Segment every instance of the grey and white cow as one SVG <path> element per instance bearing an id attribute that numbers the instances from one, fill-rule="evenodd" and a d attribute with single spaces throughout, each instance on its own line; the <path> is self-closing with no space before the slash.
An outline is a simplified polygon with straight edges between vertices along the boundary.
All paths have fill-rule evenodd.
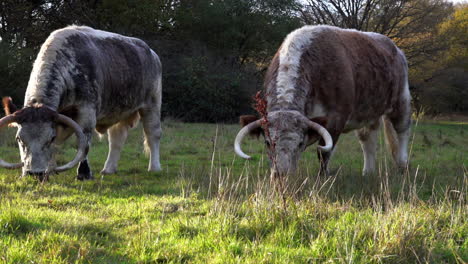
<path id="1" fill-rule="evenodd" d="M 23 168 L 23 175 L 32 174 L 43 178 L 51 173 L 67 170 L 79 163 L 77 179 L 92 179 L 92 174 L 88 164 L 87 157 L 93 130 L 103 133 L 107 131 L 109 142 L 109 153 L 101 174 L 111 174 L 116 172 L 121 150 L 127 136 L 128 129 L 134 126 L 141 117 L 145 135 L 145 144 L 150 154 L 149 171 L 160 171 L 159 147 L 162 130 L 160 121 L 162 68 L 158 55 L 142 40 L 83 26 L 69 26 L 53 32 L 43 44 L 35 61 L 26 92 L 23 109 L 17 110 L 9 97 L 3 99 L 6 116 L 0 120 L 0 127 L 10 124 L 17 127 L 17 139 L 20 151 L 22 163 L 13 164 L 0 160 L 0 166 L 11 168 Z M 74 159 L 66 165 L 57 167 L 54 156 L 56 144 L 59 144 L 75 132 L 78 137 L 78 152 Z"/>
<path id="2" fill-rule="evenodd" d="M 388 38 L 380 34 L 327 26 L 305 26 L 294 31 L 287 36 L 272 61 L 266 74 L 264 84 L 267 108 L 267 113 L 263 120 L 253 116 L 241 116 L 241 122 L 244 126 L 238 134 L 235 141 L 235 152 L 243 158 L 251 158 L 241 150 L 241 142 L 245 135 L 263 133 L 274 165 L 272 175 L 287 174 L 295 171 L 301 152 L 319 139 L 322 146 L 318 146 L 318 155 L 321 161 L 321 171 L 327 173 L 328 163 L 340 134 L 355 130 L 361 144 L 364 155 L 364 163 L 363 174 L 375 172 L 375 159 L 378 133 L 381 120 L 383 120 L 387 140 L 396 163 L 401 169 L 407 165 L 407 147 L 409 136 L 411 110 L 408 83 L 408 72 L 405 54 Z"/>

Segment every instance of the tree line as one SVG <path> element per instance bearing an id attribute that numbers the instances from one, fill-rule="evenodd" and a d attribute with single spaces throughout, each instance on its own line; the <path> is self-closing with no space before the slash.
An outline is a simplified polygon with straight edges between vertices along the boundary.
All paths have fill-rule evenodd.
<path id="1" fill-rule="evenodd" d="M 410 87 L 416 112 L 439 113 L 468 113 L 468 47 L 468 4 L 455 5 L 445 0 L 138 0 L 0 0 L 0 96 L 10 95 L 18 104 L 22 103 L 33 62 L 42 43 L 53 30 L 72 24 L 85 25 L 143 39 L 160 55 L 163 65 L 163 116 L 194 122 L 233 122 L 239 115 L 252 112 L 252 97 L 262 86 L 262 78 L 270 60 L 287 34 L 293 30 L 305 24 L 328 24 L 341 27 L 381 33 L 391 37 L 408 57 L 410 69 Z"/>

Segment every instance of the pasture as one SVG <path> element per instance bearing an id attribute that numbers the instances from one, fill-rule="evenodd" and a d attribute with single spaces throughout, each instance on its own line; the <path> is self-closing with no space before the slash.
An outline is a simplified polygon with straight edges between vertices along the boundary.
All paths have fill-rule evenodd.
<path id="1" fill-rule="evenodd" d="M 464 263 L 468 262 L 468 212 L 467 203 L 468 171 L 468 124 L 419 122 L 412 130 L 410 149 L 411 168 L 402 175 L 395 171 L 381 135 L 378 154 L 378 174 L 368 177 L 361 176 L 362 152 L 353 132 L 341 137 L 331 163 L 332 176 L 317 177 L 318 165 L 314 147 L 310 147 L 301 160 L 299 176 L 287 180 L 283 194 L 273 191 L 268 174 L 268 166 L 262 140 L 247 139 L 243 149 L 255 158 L 247 162 L 235 156 L 232 146 L 239 125 L 189 124 L 166 120 L 163 124 L 161 151 L 162 173 L 150 173 L 146 171 L 148 159 L 144 154 L 141 126 L 131 131 L 123 151 L 117 175 L 99 176 L 107 154 L 107 141 L 95 138 L 90 153 L 90 162 L 96 180 L 82 182 L 75 180 L 75 171 L 52 176 L 46 184 L 39 183 L 31 177 L 19 178 L 20 171 L 0 170 L 0 263 Z M 19 155 L 14 139 L 14 129 L 3 129 L 0 138 L 0 157 L 9 161 L 18 161 Z M 66 148 L 59 148 L 59 162 L 67 162 L 74 154 L 70 139 Z"/>

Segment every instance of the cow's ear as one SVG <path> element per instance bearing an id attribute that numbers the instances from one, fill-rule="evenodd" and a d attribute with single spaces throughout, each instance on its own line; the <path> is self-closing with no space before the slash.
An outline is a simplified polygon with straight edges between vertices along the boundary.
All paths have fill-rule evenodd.
<path id="1" fill-rule="evenodd" d="M 12 99 L 11 97 L 3 97 L 2 100 L 3 107 L 5 112 L 5 115 L 9 115 L 14 113 L 18 110 L 16 106 L 13 104 Z M 15 122 L 8 124 L 8 127 L 17 127 L 17 123 Z"/>
<path id="2" fill-rule="evenodd" d="M 61 144 L 73 134 L 73 129 L 66 125 L 59 122 L 57 123 L 56 124 L 56 138 L 55 143 L 57 144 Z M 59 111 L 59 114 L 64 115 L 74 120 L 77 120 L 79 112 L 77 107 L 75 106 L 69 106 Z"/>
<path id="3" fill-rule="evenodd" d="M 11 97 L 3 97 L 2 101 L 5 113 L 5 115 L 9 115 L 12 114 L 17 111 L 17 107 L 13 104 Z"/>
<path id="4" fill-rule="evenodd" d="M 319 138 L 320 140 L 320 135 L 318 134 L 316 130 L 312 129 L 308 129 L 307 133 L 308 133 L 308 145 L 315 143 Z M 310 120 L 316 123 L 317 123 L 323 127 L 326 128 L 328 121 L 329 120 L 325 117 L 313 117 L 315 118 L 311 118 Z"/>
<path id="5" fill-rule="evenodd" d="M 328 123 L 328 121 L 327 117 L 323 116 L 321 117 L 316 117 L 309 119 L 312 121 L 319 124 L 323 127 L 326 127 Z"/>
<path id="6" fill-rule="evenodd" d="M 257 116 L 253 115 L 243 115 L 239 117 L 239 122 L 241 126 L 242 127 L 243 127 L 259 119 Z M 258 138 L 262 133 L 263 135 L 263 130 L 260 126 L 259 128 L 254 129 L 251 131 L 250 131 L 249 135 Z"/>
<path id="7" fill-rule="evenodd" d="M 242 127 L 243 127 L 259 119 L 259 118 L 254 115 L 241 115 L 239 118 L 239 122 L 241 126 Z"/>

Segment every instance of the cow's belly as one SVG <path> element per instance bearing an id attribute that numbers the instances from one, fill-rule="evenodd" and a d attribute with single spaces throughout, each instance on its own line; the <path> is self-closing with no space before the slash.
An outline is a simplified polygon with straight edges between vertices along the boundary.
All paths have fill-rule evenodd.
<path id="1" fill-rule="evenodd" d="M 368 101 L 371 102 L 367 104 L 363 104 L 356 106 L 355 110 L 349 117 L 345 124 L 344 131 L 342 132 L 346 133 L 356 129 L 358 129 L 370 126 L 376 126 L 382 116 L 386 114 L 391 111 L 391 108 L 387 106 L 386 102 L 382 102 L 380 105 L 376 105 L 374 101 Z M 375 105 L 371 105 L 372 102 Z"/>
<path id="2" fill-rule="evenodd" d="M 379 123 L 380 116 L 379 118 L 371 119 L 363 121 L 351 120 L 349 120 L 347 121 L 343 130 L 343 133 L 347 133 L 354 130 L 359 129 L 366 127 L 375 125 L 378 121 Z"/>
<path id="3" fill-rule="evenodd" d="M 130 109 L 132 110 L 123 111 L 109 115 L 108 113 L 107 115 L 98 117 L 97 121 L 96 122 L 96 129 L 99 133 L 103 133 L 110 127 L 120 122 L 131 123 L 138 120 L 138 109 Z"/>

